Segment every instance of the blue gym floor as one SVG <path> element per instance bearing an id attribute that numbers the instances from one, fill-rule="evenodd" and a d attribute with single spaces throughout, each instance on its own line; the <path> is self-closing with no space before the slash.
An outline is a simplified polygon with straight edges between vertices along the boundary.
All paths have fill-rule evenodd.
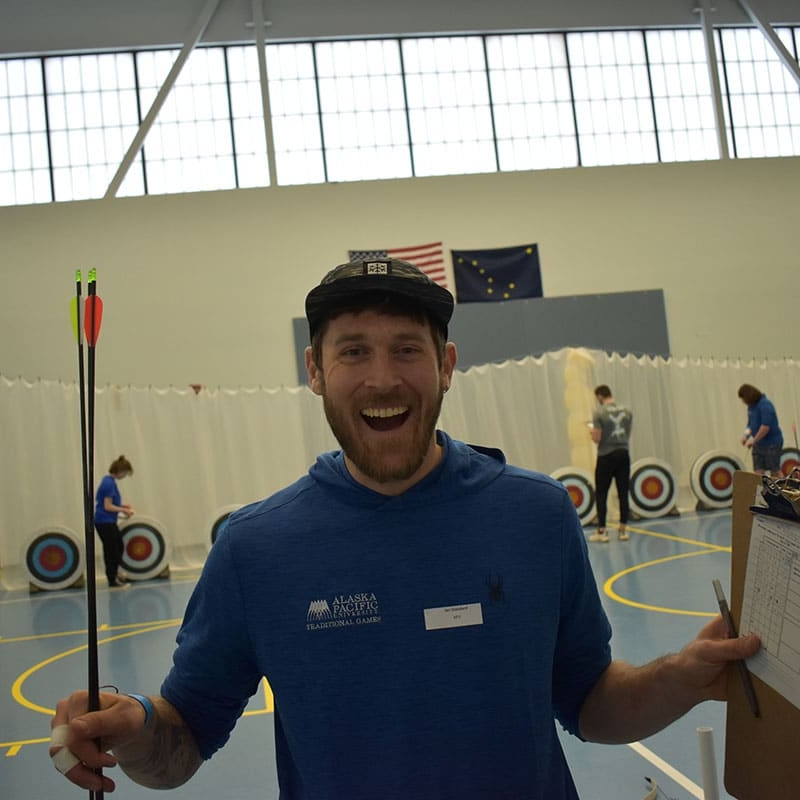
<path id="1" fill-rule="evenodd" d="M 711 581 L 717 576 L 729 592 L 730 564 L 730 511 L 724 510 L 633 522 L 630 541 L 590 544 L 590 554 L 606 608 L 614 628 L 614 656 L 639 664 L 684 645 L 715 612 L 716 603 Z M 87 794 L 65 781 L 53 768 L 48 757 L 49 721 L 57 699 L 86 683 L 86 615 L 83 589 L 54 592 L 0 591 L 0 768 L 0 796 L 4 800 L 76 798 Z M 697 727 L 713 728 L 721 799 L 730 799 L 722 784 L 726 709 L 719 703 L 705 703 L 656 736 L 629 746 L 589 745 L 563 734 L 564 745 L 582 800 L 641 800 L 650 788 L 644 776 L 654 779 L 660 788 L 657 800 L 703 798 Z M 169 579 L 135 583 L 126 590 L 108 590 L 103 579 L 98 580 L 99 664 L 101 683 L 108 679 L 122 691 L 156 692 L 169 665 L 179 620 L 199 573 L 174 571 Z M 225 797 L 229 800 L 277 800 L 278 794 L 274 763 L 270 692 L 265 684 L 232 734 L 231 740 L 186 786 L 166 794 L 138 787 L 115 770 L 116 797 L 137 800 L 168 797 L 182 800 Z"/>

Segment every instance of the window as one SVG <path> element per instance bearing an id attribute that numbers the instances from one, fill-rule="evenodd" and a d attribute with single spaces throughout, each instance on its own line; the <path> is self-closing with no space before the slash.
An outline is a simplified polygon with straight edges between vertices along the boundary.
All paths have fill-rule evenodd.
<path id="1" fill-rule="evenodd" d="M 41 63 L 39 59 L 0 60 L 0 205 L 13 205 L 52 201 L 45 104 Z"/>
<path id="2" fill-rule="evenodd" d="M 267 46 L 267 59 L 277 176 L 277 183 L 285 185 L 325 182 L 325 174 L 313 48 L 311 44 Z"/>
<path id="3" fill-rule="evenodd" d="M 340 181 L 408 177 L 412 175 L 410 150 L 399 42 L 391 40 L 324 43 L 315 46 L 318 82 L 328 181 Z"/>
<path id="4" fill-rule="evenodd" d="M 418 176 L 491 172 L 497 169 L 487 72 L 481 37 L 466 37 L 409 39 L 402 42 L 410 130 L 413 146 L 414 174 Z"/>
<path id="5" fill-rule="evenodd" d="M 139 126 L 133 59 L 128 53 L 83 56 L 53 57 L 44 60 L 55 200 L 73 200 L 103 197 Z M 143 175 L 140 160 L 120 187 L 119 194 L 141 194 L 143 190 Z"/>
<path id="6" fill-rule="evenodd" d="M 714 105 L 702 30 L 684 29 L 531 33 L 297 42 L 265 46 L 267 95 L 263 97 L 256 44 L 198 47 L 190 54 L 122 181 L 118 194 L 130 195 L 504 171 L 713 159 L 720 157 Z M 180 53 L 175 49 L 0 60 L 0 206 L 103 197 Z M 731 157 L 800 156 L 800 94 L 795 80 L 762 33 L 751 26 L 715 30 L 723 112 Z M 800 26 L 777 28 L 777 35 L 797 61 Z M 275 175 L 270 175 L 269 143 L 273 149 Z"/>
<path id="7" fill-rule="evenodd" d="M 270 182 L 266 145 L 266 135 L 257 50 L 254 46 L 227 48 L 227 58 L 233 138 L 236 161 L 237 186 L 242 187 L 268 186 Z"/>
<path id="8" fill-rule="evenodd" d="M 223 49 L 215 47 L 195 49 L 185 63 L 171 91 L 167 96 L 145 141 L 143 150 L 147 174 L 148 193 L 166 193 L 235 188 L 232 136 Z M 147 114 L 179 52 L 170 50 L 136 54 L 143 114 Z"/>
<path id="9" fill-rule="evenodd" d="M 649 61 L 653 100 L 661 161 L 668 162 L 719 158 L 719 146 L 703 34 L 698 30 L 646 31 L 646 42 Z"/>
<path id="10" fill-rule="evenodd" d="M 514 35 L 487 37 L 487 51 L 498 152 L 499 168 L 503 170 L 541 169 L 578 166 L 578 159 L 573 108 L 565 41 L 563 34 Z"/>
<path id="11" fill-rule="evenodd" d="M 725 74 L 730 105 L 730 125 L 733 131 L 735 156 L 747 158 L 800 155 L 800 93 L 798 85 L 761 32 L 750 27 L 721 30 L 721 48 L 724 55 Z M 780 39 L 797 61 L 791 29 L 777 30 Z"/>
<path id="12" fill-rule="evenodd" d="M 654 118 L 651 103 L 643 36 L 640 32 L 611 31 L 566 34 L 573 86 L 581 164 L 585 166 L 648 163 L 658 161 Z"/>

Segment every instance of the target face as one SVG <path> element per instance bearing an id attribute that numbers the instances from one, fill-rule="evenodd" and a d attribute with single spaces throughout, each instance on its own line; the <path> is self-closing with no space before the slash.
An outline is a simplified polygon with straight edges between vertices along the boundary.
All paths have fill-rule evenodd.
<path id="1" fill-rule="evenodd" d="M 631 507 L 641 518 L 655 518 L 669 514 L 675 506 L 677 487 L 671 469 L 668 464 L 653 458 L 643 458 L 635 462 L 631 467 L 630 490 L 629 498 Z"/>
<path id="2" fill-rule="evenodd" d="M 564 483 L 576 509 L 581 525 L 589 524 L 596 516 L 595 507 L 595 494 L 592 475 L 588 472 L 576 467 L 564 467 L 551 473 L 551 477 Z"/>
<path id="3" fill-rule="evenodd" d="M 243 506 L 240 504 L 233 504 L 218 510 L 214 517 L 213 521 L 210 527 L 210 539 L 213 546 L 219 534 L 224 528 L 230 515 Z"/>
<path id="4" fill-rule="evenodd" d="M 29 575 L 30 583 L 42 590 L 56 590 L 70 587 L 84 576 L 84 555 L 81 543 L 77 536 L 69 529 L 58 526 L 53 526 L 37 531 L 26 546 L 24 561 Z"/>
<path id="5" fill-rule="evenodd" d="M 800 449 L 789 447 L 782 450 L 780 463 L 782 472 L 784 476 L 788 476 L 793 469 L 800 468 Z"/>
<path id="6" fill-rule="evenodd" d="M 695 461 L 690 472 L 690 485 L 693 492 L 701 503 L 710 508 L 722 508 L 729 507 L 732 503 L 733 489 L 733 477 L 735 472 L 744 469 L 742 462 L 734 455 L 723 451 L 709 451 L 700 455 Z"/>
<path id="7" fill-rule="evenodd" d="M 145 580 L 158 576 L 168 567 L 168 555 L 165 537 L 162 533 L 163 526 L 157 521 L 138 516 L 132 518 L 120 525 L 124 548 L 122 560 L 122 567 L 132 580 Z"/>

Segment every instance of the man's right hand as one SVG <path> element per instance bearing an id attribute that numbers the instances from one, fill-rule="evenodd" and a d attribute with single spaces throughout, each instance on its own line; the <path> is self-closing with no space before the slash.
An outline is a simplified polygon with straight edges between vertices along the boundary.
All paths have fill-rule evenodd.
<path id="1" fill-rule="evenodd" d="M 125 695 L 100 693 L 100 711 L 88 712 L 88 692 L 78 691 L 58 702 L 55 715 L 51 721 L 52 743 L 50 749 L 50 755 L 57 769 L 76 785 L 92 791 L 112 792 L 115 787 L 114 781 L 97 773 L 98 768 L 115 767 L 117 763 L 116 758 L 108 752 L 112 748 L 130 743 L 138 737 L 144 728 L 145 714 L 143 707 L 138 701 Z"/>

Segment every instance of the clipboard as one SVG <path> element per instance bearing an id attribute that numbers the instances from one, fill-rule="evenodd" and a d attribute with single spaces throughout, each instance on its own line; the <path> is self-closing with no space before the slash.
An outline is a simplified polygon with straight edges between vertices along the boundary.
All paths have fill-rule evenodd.
<path id="1" fill-rule="evenodd" d="M 751 675 L 760 709 L 760 717 L 756 718 L 751 711 L 738 673 L 731 668 L 728 677 L 728 698 L 726 720 L 724 783 L 727 792 L 739 800 L 763 800 L 798 796 L 798 743 L 800 739 L 800 710 L 775 690 L 755 676 Z M 746 570 L 753 519 L 750 509 L 761 483 L 761 476 L 753 473 L 736 471 L 733 485 L 731 577 L 731 612 L 738 629 L 741 618 Z"/>

